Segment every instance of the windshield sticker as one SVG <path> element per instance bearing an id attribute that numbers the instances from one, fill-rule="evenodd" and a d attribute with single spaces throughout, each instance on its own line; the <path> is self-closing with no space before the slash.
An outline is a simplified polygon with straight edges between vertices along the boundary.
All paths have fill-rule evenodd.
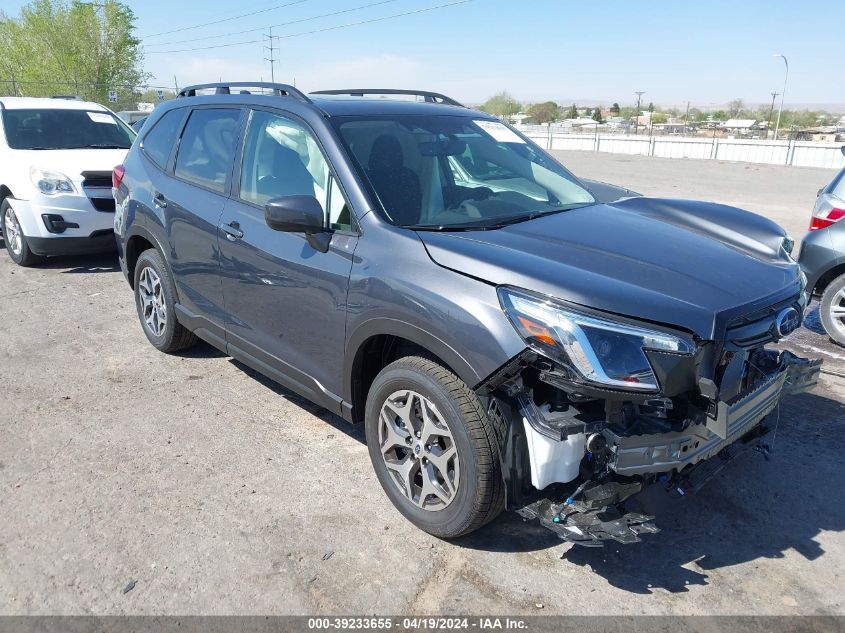
<path id="1" fill-rule="evenodd" d="M 112 116 L 106 113 L 100 112 L 90 112 L 90 111 L 86 113 L 90 119 L 94 122 L 99 123 L 108 123 L 112 124 L 117 125 L 117 123 Z"/>
<path id="2" fill-rule="evenodd" d="M 473 122 L 477 125 L 496 141 L 503 143 L 516 143 L 525 144 L 525 141 L 503 124 L 499 122 L 483 120 L 474 120 Z"/>

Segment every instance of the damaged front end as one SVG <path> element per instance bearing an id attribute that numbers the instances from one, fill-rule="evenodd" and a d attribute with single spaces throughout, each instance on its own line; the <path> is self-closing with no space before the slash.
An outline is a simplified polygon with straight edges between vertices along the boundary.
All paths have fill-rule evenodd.
<path id="1" fill-rule="evenodd" d="M 659 531 L 650 516 L 626 511 L 623 503 L 651 484 L 659 483 L 679 496 L 701 487 L 732 458 L 752 448 L 766 450 L 758 441 L 768 430 L 763 420 L 776 409 L 782 396 L 811 389 L 817 381 L 821 363 L 764 347 L 800 325 L 804 299 L 796 297 L 730 323 L 723 340 L 705 341 L 683 332 L 589 313 L 519 291 L 501 289 L 502 305 L 529 347 L 487 380 L 481 390 L 490 402 L 491 415 L 498 415 L 510 427 L 502 458 L 508 486 L 509 506 L 527 519 L 535 519 L 568 541 L 598 547 L 606 540 L 628 543 L 639 541 L 639 534 Z"/>

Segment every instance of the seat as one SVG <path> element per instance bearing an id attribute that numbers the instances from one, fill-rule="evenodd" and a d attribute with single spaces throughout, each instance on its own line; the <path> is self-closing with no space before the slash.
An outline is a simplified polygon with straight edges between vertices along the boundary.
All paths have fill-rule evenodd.
<path id="1" fill-rule="evenodd" d="M 389 217 L 399 225 L 417 225 L 420 221 L 422 198 L 421 186 L 419 176 L 412 170 L 404 166 L 404 159 L 401 144 L 395 136 L 388 134 L 382 134 L 374 141 L 369 157 L 367 174 Z"/>
<path id="2" fill-rule="evenodd" d="M 257 192 L 260 197 L 267 199 L 284 196 L 299 195 L 315 196 L 314 180 L 302 161 L 298 153 L 280 144 L 274 149 L 273 156 L 272 170 L 270 174 L 259 179 L 257 185 Z"/>

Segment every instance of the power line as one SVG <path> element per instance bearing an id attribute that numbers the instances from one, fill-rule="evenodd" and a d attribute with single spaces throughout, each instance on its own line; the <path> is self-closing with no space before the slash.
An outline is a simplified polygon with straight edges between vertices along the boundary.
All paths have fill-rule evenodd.
<path id="1" fill-rule="evenodd" d="M 457 1 L 406 12 L 352 23 L 292 34 L 279 36 L 273 36 L 277 39 L 286 39 L 330 31 L 382 21 L 426 12 L 444 8 L 447 8 L 472 2 L 474 0 L 459 0 Z"/>
<path id="2" fill-rule="evenodd" d="M 265 9 L 250 12 L 231 17 L 186 27 L 183 27 L 167 31 L 151 34 L 143 37 L 149 38 L 183 31 L 192 30 L 204 27 L 244 18 L 288 7 L 310 1 L 311 0 L 295 0 L 295 1 Z"/>
<path id="3" fill-rule="evenodd" d="M 341 29 L 378 22 L 382 21 L 426 12 L 444 8 L 447 8 L 472 2 L 474 0 L 457 0 L 459 1 L 424 8 L 412 11 L 351 23 L 309 31 L 279 36 L 273 36 L 274 39 L 286 39 Z M 161 51 L 144 51 L 148 54 L 165 54 L 197 51 L 250 44 L 259 42 L 262 40 L 251 40 L 241 42 L 192 48 Z"/>
<path id="4" fill-rule="evenodd" d="M 250 41 L 245 41 L 223 44 L 183 49 L 159 51 L 145 51 L 146 54 L 160 54 L 175 53 L 206 50 L 236 46 L 237 46 L 261 42 L 263 40 L 248 40 Z"/>
<path id="5" fill-rule="evenodd" d="M 268 28 L 275 28 L 282 27 L 319 19 L 353 12 L 398 1 L 399 0 L 382 0 L 343 10 L 331 12 L 272 25 Z M 213 35 L 196 38 L 151 44 L 150 46 L 164 46 L 202 41 L 206 40 L 239 35 L 262 31 L 267 27 L 258 27 L 239 31 Z"/>

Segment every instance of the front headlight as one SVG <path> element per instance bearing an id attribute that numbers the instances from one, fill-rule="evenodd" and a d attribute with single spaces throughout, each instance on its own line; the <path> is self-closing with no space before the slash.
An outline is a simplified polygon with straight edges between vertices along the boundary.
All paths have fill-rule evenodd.
<path id="1" fill-rule="evenodd" d="M 43 169 L 33 166 L 30 170 L 30 177 L 32 182 L 39 191 L 44 194 L 49 195 L 60 193 L 74 193 L 75 189 L 72 183 L 68 177 L 60 173 Z"/>
<path id="2" fill-rule="evenodd" d="M 663 332 L 616 322 L 603 318 L 578 313 L 550 300 L 512 289 L 500 288 L 498 292 L 502 307 L 519 333 L 529 346 L 573 369 L 587 382 L 624 389 L 650 391 L 658 389 L 658 383 L 644 350 L 648 349 L 681 354 L 692 354 L 695 350 L 693 342 Z"/>

